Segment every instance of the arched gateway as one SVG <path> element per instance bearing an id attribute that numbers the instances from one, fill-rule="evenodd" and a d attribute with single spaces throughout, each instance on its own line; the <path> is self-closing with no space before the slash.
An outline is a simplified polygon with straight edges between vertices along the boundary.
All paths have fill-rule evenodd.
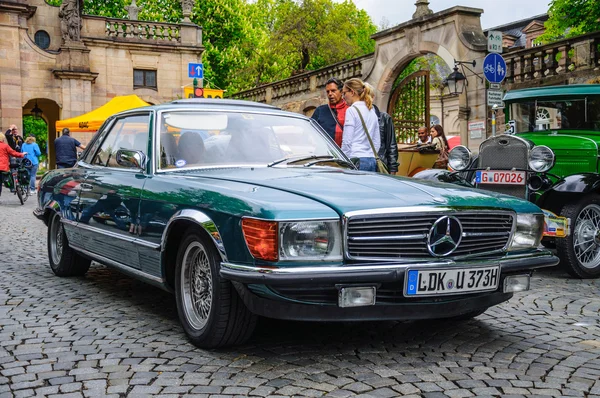
<path id="1" fill-rule="evenodd" d="M 412 60 L 427 54 L 435 54 L 445 61 L 449 68 L 454 68 L 454 61 L 476 61 L 475 71 L 479 73 L 486 49 L 486 39 L 480 25 L 481 9 L 458 6 L 434 13 L 428 7 L 428 0 L 417 0 L 417 10 L 411 20 L 373 35 L 376 45 L 374 54 L 333 65 L 322 69 L 301 74 L 288 79 L 238 93 L 234 97 L 270 103 L 286 109 L 302 113 L 309 113 L 315 107 L 315 103 L 326 103 L 324 85 L 328 78 L 335 76 L 344 80 L 353 77 L 358 77 L 372 84 L 377 90 L 376 104 L 382 109 L 390 109 L 395 80 Z M 481 78 L 467 72 L 467 90 L 458 96 L 459 113 L 459 131 L 463 142 L 475 148 L 485 136 L 473 138 L 467 136 L 468 121 L 486 120 L 485 86 Z"/>

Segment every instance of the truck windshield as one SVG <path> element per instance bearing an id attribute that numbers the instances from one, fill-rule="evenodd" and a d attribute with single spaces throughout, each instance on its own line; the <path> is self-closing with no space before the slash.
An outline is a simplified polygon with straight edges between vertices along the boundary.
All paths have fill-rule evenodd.
<path id="1" fill-rule="evenodd" d="M 568 129 L 600 131 L 600 98 L 589 98 L 585 99 L 561 100 L 541 100 L 515 103 L 511 104 L 511 118 L 514 122 L 517 132 L 553 130 Z"/>

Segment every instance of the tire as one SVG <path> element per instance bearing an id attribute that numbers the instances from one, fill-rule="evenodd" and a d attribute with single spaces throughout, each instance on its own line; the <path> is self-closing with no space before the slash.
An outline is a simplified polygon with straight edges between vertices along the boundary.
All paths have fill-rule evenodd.
<path id="1" fill-rule="evenodd" d="M 220 259 L 212 243 L 198 229 L 192 228 L 184 234 L 185 238 L 181 243 L 178 250 L 176 266 L 175 285 L 176 302 L 179 317 L 185 332 L 192 343 L 201 348 L 211 348 L 241 344 L 248 340 L 256 325 L 257 316 L 249 311 L 230 282 L 221 278 L 219 274 Z"/>
<path id="2" fill-rule="evenodd" d="M 51 218 L 48 227 L 48 254 L 50 266 L 55 275 L 62 277 L 81 276 L 87 272 L 91 264 L 91 260 L 85 258 L 80 255 L 69 246 L 67 238 L 58 214 L 54 214 Z"/>
<path id="3" fill-rule="evenodd" d="M 587 195 L 577 202 L 565 205 L 561 211 L 560 215 L 570 219 L 571 232 L 568 237 L 561 239 L 556 239 L 557 252 L 561 264 L 571 276 L 586 279 L 600 277 L 600 222 L 596 221 L 600 216 L 600 196 L 596 195 Z"/>
<path id="4" fill-rule="evenodd" d="M 18 189 L 21 193 L 22 199 L 23 197 L 23 203 L 22 203 L 23 205 L 25 201 L 26 202 L 29 196 L 29 188 L 25 189 L 26 188 L 22 185 L 19 185 L 19 187 Z"/>
<path id="5" fill-rule="evenodd" d="M 16 179 L 13 178 L 14 188 L 15 186 L 15 192 L 21 204 L 22 205 L 23 205 L 25 200 L 24 200 L 22 191 L 21 186 Z"/>

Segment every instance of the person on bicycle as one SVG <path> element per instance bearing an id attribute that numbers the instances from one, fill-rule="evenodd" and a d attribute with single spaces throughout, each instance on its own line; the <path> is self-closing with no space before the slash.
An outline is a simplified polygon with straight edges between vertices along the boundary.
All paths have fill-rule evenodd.
<path id="1" fill-rule="evenodd" d="M 0 189 L 0 195 L 2 191 L 2 185 L 4 184 L 4 180 L 7 175 L 9 175 L 10 169 L 10 156 L 14 157 L 21 158 L 25 157 L 25 153 L 18 152 L 11 148 L 6 141 L 6 137 L 4 133 L 0 133 Z"/>

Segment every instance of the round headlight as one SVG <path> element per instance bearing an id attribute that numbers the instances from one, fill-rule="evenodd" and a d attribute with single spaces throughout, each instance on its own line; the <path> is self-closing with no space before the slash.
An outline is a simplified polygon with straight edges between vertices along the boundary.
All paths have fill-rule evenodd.
<path id="1" fill-rule="evenodd" d="M 549 147 L 541 145 L 543 146 L 537 146 L 532 149 L 530 153 L 529 160 L 529 167 L 533 170 L 537 172 L 546 172 L 554 166 L 555 160 L 555 156 L 552 150 Z"/>
<path id="2" fill-rule="evenodd" d="M 452 149 L 449 153 L 448 158 L 448 164 L 450 168 L 457 171 L 461 171 L 468 168 L 471 162 L 471 158 L 472 158 L 470 150 L 466 146 L 458 145 Z"/>

